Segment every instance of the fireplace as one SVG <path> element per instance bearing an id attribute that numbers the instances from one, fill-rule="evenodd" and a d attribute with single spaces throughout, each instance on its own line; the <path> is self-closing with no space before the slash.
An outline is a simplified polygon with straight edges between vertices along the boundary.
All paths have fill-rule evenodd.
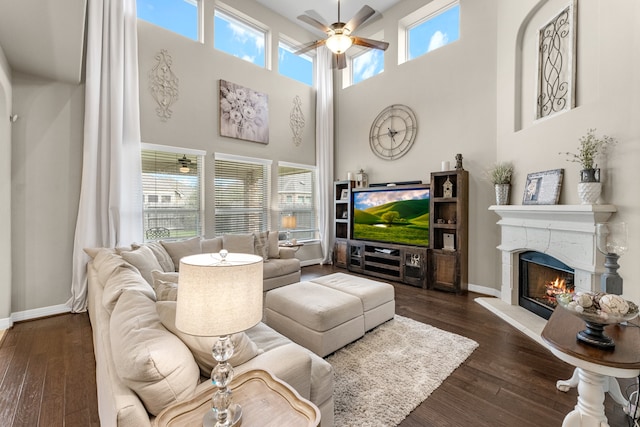
<path id="1" fill-rule="evenodd" d="M 566 269 L 574 275 L 571 279 L 576 291 L 595 291 L 600 288 L 600 276 L 604 270 L 604 257 L 596 248 L 595 227 L 597 223 L 604 222 L 617 210 L 614 205 L 501 205 L 488 208 L 500 216 L 498 223 L 501 229 L 501 238 L 498 248 L 501 252 L 501 261 L 502 267 L 500 297 L 506 304 L 520 306 L 520 271 L 525 267 L 520 264 L 520 255 L 530 251 L 545 254 L 570 267 Z"/>
<path id="2" fill-rule="evenodd" d="M 565 292 L 570 292 L 574 290 L 574 270 L 556 258 L 537 251 L 527 251 L 519 253 L 519 305 L 533 312 L 546 319 L 550 317 L 557 304 L 555 296 Z"/>

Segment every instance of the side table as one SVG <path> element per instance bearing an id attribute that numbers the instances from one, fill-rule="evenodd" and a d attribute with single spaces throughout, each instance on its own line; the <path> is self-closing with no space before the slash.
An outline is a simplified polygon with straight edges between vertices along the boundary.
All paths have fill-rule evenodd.
<path id="1" fill-rule="evenodd" d="M 321 417 L 319 409 L 311 402 L 301 397 L 292 387 L 263 370 L 251 370 L 235 376 L 231 384 L 233 402 L 242 405 L 242 412 L 241 427 L 274 427 L 278 426 L 305 427 L 318 427 Z M 211 397 L 217 389 L 211 386 L 187 401 L 177 403 L 161 412 L 152 423 L 152 427 L 162 427 L 195 426 L 202 425 L 202 420 L 206 412 L 211 410 Z"/>
<path id="2" fill-rule="evenodd" d="M 549 345 L 549 350 L 559 359 L 576 367 L 572 376 L 569 380 L 557 382 L 556 386 L 558 390 L 567 392 L 571 387 L 577 387 L 578 391 L 577 406 L 564 418 L 563 427 L 592 426 L 605 427 L 609 426 L 604 410 L 605 393 L 609 393 L 616 403 L 620 404 L 628 414 L 629 402 L 623 397 L 616 378 L 632 378 L 640 375 L 640 328 L 634 326 L 612 325 L 605 327 L 605 333 L 616 342 L 614 350 L 603 349 L 585 344 L 576 339 L 576 333 L 586 328 L 585 322 L 559 306 L 554 311 L 541 334 L 542 339 Z"/>

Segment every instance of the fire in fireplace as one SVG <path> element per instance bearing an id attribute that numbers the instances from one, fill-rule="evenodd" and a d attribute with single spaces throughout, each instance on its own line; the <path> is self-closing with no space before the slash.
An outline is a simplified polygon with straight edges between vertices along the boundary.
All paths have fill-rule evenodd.
<path id="1" fill-rule="evenodd" d="M 520 254 L 519 259 L 519 305 L 547 319 L 549 318 L 557 304 L 555 296 L 559 294 L 574 291 L 574 270 L 559 260 L 549 255 L 535 251 L 528 251 Z"/>

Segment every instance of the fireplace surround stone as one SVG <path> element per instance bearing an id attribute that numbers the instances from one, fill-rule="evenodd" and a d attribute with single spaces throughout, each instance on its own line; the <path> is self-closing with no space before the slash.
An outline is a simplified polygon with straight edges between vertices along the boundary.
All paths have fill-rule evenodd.
<path id="1" fill-rule="evenodd" d="M 556 258 L 575 269 L 575 290 L 590 291 L 600 290 L 600 276 L 604 271 L 604 257 L 596 248 L 596 224 L 607 221 L 616 210 L 615 205 L 493 205 L 488 208 L 501 217 L 497 223 L 501 228 L 501 240 L 498 248 L 501 252 L 502 265 L 501 272 L 501 299 L 507 304 L 518 305 L 519 253 L 531 250 L 541 252 Z"/>

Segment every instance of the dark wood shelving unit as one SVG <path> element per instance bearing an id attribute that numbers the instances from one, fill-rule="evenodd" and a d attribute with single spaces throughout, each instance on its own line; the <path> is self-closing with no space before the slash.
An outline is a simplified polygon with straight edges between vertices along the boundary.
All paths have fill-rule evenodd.
<path id="1" fill-rule="evenodd" d="M 430 261 L 428 267 L 429 273 L 428 288 L 444 290 L 459 293 L 467 292 L 468 285 L 468 201 L 469 181 L 468 170 L 453 170 L 451 171 L 437 172 L 431 173 L 430 228 Z M 451 194 L 445 194 L 445 185 L 451 189 Z"/>

